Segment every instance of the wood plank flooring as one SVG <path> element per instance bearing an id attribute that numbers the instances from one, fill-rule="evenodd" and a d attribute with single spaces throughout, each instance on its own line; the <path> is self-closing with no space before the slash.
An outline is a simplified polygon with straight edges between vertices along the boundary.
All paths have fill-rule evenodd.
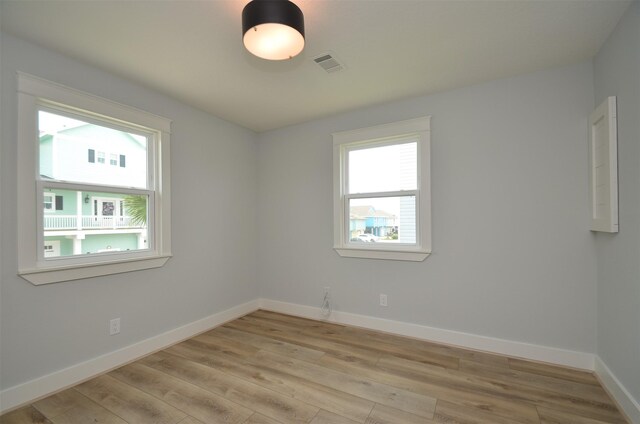
<path id="1" fill-rule="evenodd" d="M 66 390 L 1 416 L 0 424 L 31 423 L 75 424 L 93 423 L 122 424 L 213 424 L 217 423 L 270 424 L 306 423 L 317 424 L 415 424 L 438 423 L 501 424 L 584 424 L 627 423 L 616 406 L 591 373 L 416 340 L 372 331 L 294 317 L 261 310 Z"/>

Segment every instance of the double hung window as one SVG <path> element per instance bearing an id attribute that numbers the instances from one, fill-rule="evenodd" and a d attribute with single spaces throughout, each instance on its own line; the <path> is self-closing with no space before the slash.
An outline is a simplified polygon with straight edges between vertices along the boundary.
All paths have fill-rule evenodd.
<path id="1" fill-rule="evenodd" d="M 18 205 L 19 209 L 19 274 L 34 284 L 41 284 L 162 266 L 170 256 L 169 142 L 170 121 L 151 114 L 20 73 L 19 81 L 20 129 L 19 157 L 20 169 Z M 130 166 L 124 167 L 124 155 L 129 157 Z M 36 205 L 31 199 L 44 199 L 43 203 Z M 106 154 L 111 149 L 125 154 Z"/>
<path id="2" fill-rule="evenodd" d="M 421 261 L 427 257 L 431 248 L 430 238 L 429 121 L 426 117 L 352 131 L 334 133 L 334 247 L 341 256 L 365 258 Z"/>

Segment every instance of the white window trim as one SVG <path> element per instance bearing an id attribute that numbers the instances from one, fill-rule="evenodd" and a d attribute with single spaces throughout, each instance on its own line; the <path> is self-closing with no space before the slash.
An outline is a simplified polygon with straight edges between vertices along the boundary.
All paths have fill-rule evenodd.
<path id="1" fill-rule="evenodd" d="M 18 105 L 19 109 L 18 136 L 18 274 L 35 285 L 80 279 L 159 267 L 163 266 L 171 256 L 170 165 L 170 120 L 156 115 L 23 73 L 18 72 Z M 150 209 L 156 211 L 148 232 L 154 236 L 154 248 L 139 255 L 108 253 L 90 258 L 70 258 L 66 261 L 52 261 L 44 263 L 38 259 L 42 247 L 41 238 L 37 233 L 37 220 L 42 218 L 42 201 L 38 195 L 38 130 L 36 118 L 39 108 L 43 106 L 54 106 L 58 105 L 83 111 L 89 111 L 97 117 L 108 117 L 116 123 L 120 122 L 135 126 L 146 132 L 154 133 L 158 141 L 157 149 L 149 166 L 154 168 L 154 177 L 148 188 L 156 192 Z"/>
<path id="2" fill-rule="evenodd" d="M 589 174 L 590 182 L 591 224 L 591 231 L 614 233 L 619 232 L 618 213 L 618 160 L 617 137 L 617 110 L 616 96 L 610 96 L 593 111 L 589 118 L 590 142 L 589 156 L 590 164 L 590 170 Z M 604 183 L 600 186 L 604 193 L 600 200 L 605 202 L 601 215 L 597 216 L 598 206 L 597 186 L 601 183 L 595 179 L 600 174 L 604 176 Z M 598 165 L 596 151 L 598 142 L 601 142 L 602 154 L 607 159 Z M 602 138 L 598 136 L 597 125 L 603 125 L 606 133 Z"/>
<path id="3" fill-rule="evenodd" d="M 333 133 L 333 161 L 334 179 L 333 183 L 334 199 L 334 248 L 339 255 L 343 257 L 413 261 L 424 261 L 431 253 L 431 201 L 430 178 L 430 116 L 418 118 L 349 131 Z M 417 231 L 416 245 L 404 245 L 376 244 L 356 245 L 348 242 L 346 228 L 348 227 L 345 197 L 346 189 L 346 172 L 345 155 L 349 147 L 359 144 L 377 142 L 384 143 L 385 141 L 410 136 L 418 136 L 418 186 L 416 199 Z M 403 195 L 411 194 L 412 191 L 405 191 Z"/>

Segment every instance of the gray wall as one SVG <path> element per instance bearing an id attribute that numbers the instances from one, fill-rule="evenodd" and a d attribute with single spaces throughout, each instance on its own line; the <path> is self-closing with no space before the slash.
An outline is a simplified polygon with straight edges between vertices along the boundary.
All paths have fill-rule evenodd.
<path id="1" fill-rule="evenodd" d="M 324 286 L 331 286 L 335 309 L 488 336 L 594 353 L 598 326 L 598 353 L 636 397 L 640 398 L 638 323 L 640 319 L 640 195 L 637 191 L 639 146 L 638 7 L 636 3 L 595 60 L 595 98 L 598 102 L 608 95 L 618 95 L 619 118 L 621 233 L 614 236 L 589 233 L 587 170 L 587 118 L 594 106 L 594 68 L 590 62 L 374 107 L 257 135 L 119 78 L 2 33 L 0 73 L 2 121 L 0 166 L 0 279 L 0 388 L 6 388 L 123 347 L 260 296 L 319 307 Z M 15 73 L 18 69 L 173 119 L 172 154 L 173 258 L 164 268 L 36 287 L 16 276 L 16 125 Z M 341 258 L 332 250 L 332 132 L 367 126 L 432 114 L 433 256 L 420 263 Z M 122 317 L 122 334 L 107 336 L 109 318 Z M 378 293 L 388 294 L 389 307 L 378 307 Z"/>
<path id="2" fill-rule="evenodd" d="M 2 249 L 1 300 L 1 385 L 6 388 L 103 354 L 256 298 L 256 204 L 257 150 L 254 133 L 191 108 L 144 88 L 7 35 L 2 34 L 2 108 L 3 114 L 1 179 L 2 183 L 1 238 Z M 173 257 L 164 268 L 36 287 L 17 276 L 16 245 L 16 70 L 23 71 L 172 119 L 172 213 Z M 116 336 L 108 336 L 108 320 L 115 317 L 122 317 L 122 333 Z"/>
<path id="3" fill-rule="evenodd" d="M 337 310 L 585 352 L 595 352 L 596 300 L 595 248 L 589 229 L 587 162 L 587 119 L 593 107 L 592 62 L 585 63 L 374 107 L 259 135 L 259 277 L 262 297 L 313 306 L 321 305 L 324 286 L 330 286 Z M 340 257 L 332 250 L 332 132 L 358 128 L 432 114 L 433 255 L 421 263 L 345 258 Z M 388 294 L 388 308 L 378 306 L 379 292 Z"/>
<path id="4" fill-rule="evenodd" d="M 594 60 L 595 94 L 596 106 L 608 96 L 617 95 L 619 182 L 619 216 L 620 232 L 616 234 L 599 233 L 595 235 L 597 251 L 598 293 L 598 324 L 597 329 L 598 355 L 636 399 L 640 400 L 640 183 L 640 3 L 635 1 Z"/>

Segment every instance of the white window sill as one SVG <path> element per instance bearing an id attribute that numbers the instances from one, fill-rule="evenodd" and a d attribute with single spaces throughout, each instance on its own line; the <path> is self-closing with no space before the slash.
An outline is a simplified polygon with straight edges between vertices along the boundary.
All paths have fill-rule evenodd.
<path id="1" fill-rule="evenodd" d="M 158 256 L 126 259 L 104 263 L 92 263 L 69 266 L 28 269 L 19 270 L 18 274 L 23 278 L 35 285 L 40 285 L 65 281 L 75 280 L 107 275 L 161 267 L 170 259 L 171 255 L 160 255 Z"/>
<path id="2" fill-rule="evenodd" d="M 353 248 L 341 247 L 333 247 L 341 257 L 360 258 L 374 259 L 391 260 L 422 262 L 432 253 L 428 251 L 410 250 L 394 250 L 372 249 Z"/>

